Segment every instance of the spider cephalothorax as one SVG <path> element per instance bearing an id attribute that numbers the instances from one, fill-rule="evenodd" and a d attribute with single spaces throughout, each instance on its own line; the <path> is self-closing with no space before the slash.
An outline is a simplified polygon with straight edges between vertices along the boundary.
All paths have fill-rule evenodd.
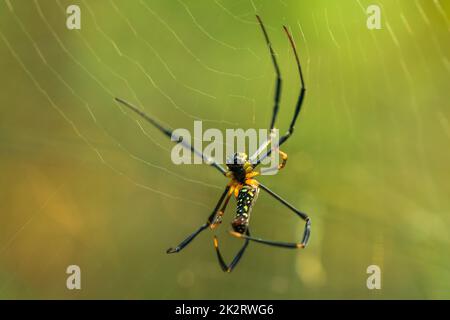
<path id="1" fill-rule="evenodd" d="M 206 222 L 174 248 L 169 248 L 166 253 L 177 253 L 187 246 L 197 235 L 208 228 L 214 229 L 221 224 L 224 213 L 230 199 L 234 195 L 237 201 L 236 212 L 231 224 L 232 228 L 231 235 L 245 240 L 241 248 L 229 265 L 225 262 L 220 252 L 218 238 L 214 236 L 214 245 L 221 268 L 228 272 L 232 271 L 243 255 L 250 241 L 256 242 L 272 246 L 295 249 L 303 248 L 307 245 L 310 234 L 311 221 L 307 214 L 300 211 L 263 184 L 253 179 L 260 173 L 255 169 L 263 160 L 271 154 L 272 150 L 264 151 L 264 148 L 259 148 L 257 153 L 249 158 L 254 159 L 259 156 L 257 161 L 251 162 L 246 153 L 235 153 L 227 162 L 227 169 L 182 139 L 175 139 L 182 145 L 193 152 L 230 179 L 218 202 Z M 254 204 L 261 189 L 280 202 L 305 222 L 305 228 L 300 242 L 285 242 L 262 239 L 251 235 L 249 226 L 250 214 Z M 300 92 L 295 108 L 294 114 L 287 133 L 279 139 L 278 147 L 285 143 L 291 136 L 305 96 L 305 87 L 300 63 L 292 37 L 287 28 L 283 27 L 291 45 L 297 65 L 301 83 Z M 271 133 L 274 129 L 279 107 L 281 88 L 281 75 L 275 53 L 272 47 L 266 30 L 259 16 L 257 18 L 268 46 L 276 74 L 275 98 L 270 126 Z M 173 130 L 164 127 L 154 119 L 129 103 L 116 97 L 117 101 L 126 106 L 144 118 L 171 139 Z M 276 148 L 283 162 L 277 166 L 279 170 L 284 169 L 287 159 L 287 154 Z M 266 147 L 273 142 L 273 135 Z"/>
<path id="2" fill-rule="evenodd" d="M 249 160 L 246 153 L 236 153 L 227 160 L 228 172 L 225 174 L 229 177 L 240 183 L 245 183 L 245 181 L 253 171 L 253 166 Z"/>
<path id="3" fill-rule="evenodd" d="M 248 185 L 254 188 L 258 188 L 258 182 L 252 178 L 260 174 L 256 170 L 255 172 L 253 166 L 251 162 L 250 162 L 246 153 L 236 153 L 228 159 L 227 162 L 228 171 L 224 174 L 231 179 L 228 185 L 230 188 L 230 194 L 234 193 L 236 199 L 243 186 Z"/>

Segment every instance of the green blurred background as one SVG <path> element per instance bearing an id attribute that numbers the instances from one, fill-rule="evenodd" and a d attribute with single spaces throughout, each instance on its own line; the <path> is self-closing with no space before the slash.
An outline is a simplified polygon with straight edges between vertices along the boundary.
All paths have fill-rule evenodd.
<path id="1" fill-rule="evenodd" d="M 450 298 L 450 170 L 450 104 L 450 0 L 328 1 L 240 1 L 236 0 L 194 1 L 49 1 L 1 0 L 0 5 L 0 169 L 0 299 L 18 298 L 219 299 Z M 202 119 L 204 128 L 266 128 L 270 121 L 275 75 L 261 31 L 253 14 L 261 14 L 278 55 L 284 81 L 279 127 L 286 130 L 300 89 L 294 59 L 281 25 L 287 25 L 294 35 L 303 64 L 308 92 L 294 137 L 283 148 L 290 156 L 285 171 L 259 179 L 312 217 L 312 235 L 309 247 L 303 251 L 285 250 L 253 244 L 232 274 L 223 274 L 216 260 L 210 230 L 203 233 L 180 255 L 165 255 L 165 249 L 176 244 L 205 221 L 227 181 L 208 166 L 175 166 L 170 159 L 171 141 L 113 101 L 114 95 L 129 100 L 172 127 L 192 129 L 194 119 Z M 262 192 L 252 214 L 252 228 L 254 235 L 289 241 L 299 238 L 304 225 L 290 212 Z M 218 235 L 228 261 L 242 243 L 226 234 L 234 209 L 232 205 Z M 382 30 L 367 30 L 365 9 L 371 4 L 381 5 Z M 66 289 L 66 267 L 73 264 L 81 266 L 82 291 Z M 382 272 L 382 290 L 366 289 L 366 267 L 379 264 Z M 72 3 L 81 7 L 81 30 L 67 30 L 65 8 Z"/>

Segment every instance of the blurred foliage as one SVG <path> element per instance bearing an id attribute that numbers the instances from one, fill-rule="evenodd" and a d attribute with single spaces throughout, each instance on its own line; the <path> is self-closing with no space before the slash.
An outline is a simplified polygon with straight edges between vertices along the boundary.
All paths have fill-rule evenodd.
<path id="1" fill-rule="evenodd" d="M 235 0 L 183 1 L 39 1 L 9 0 L 0 2 L 0 153 L 0 297 L 6 299 L 20 298 L 150 298 L 157 299 L 186 298 L 230 299 L 251 298 L 292 299 L 337 298 L 450 298 L 450 212 L 449 91 L 450 69 L 450 1 L 376 0 L 382 9 L 382 30 L 367 30 L 365 10 L 373 1 L 287 1 L 241 1 Z M 294 137 L 284 147 L 290 158 L 284 172 L 260 179 L 313 218 L 310 247 L 303 251 L 291 251 L 252 244 L 234 273 L 224 274 L 218 266 L 212 244 L 212 232 L 203 232 L 186 250 L 177 255 L 165 255 L 165 249 L 176 244 L 205 221 L 216 202 L 226 181 L 208 166 L 174 166 L 170 160 L 171 141 L 112 101 L 116 95 L 135 103 L 171 127 L 192 129 L 194 119 L 204 119 L 204 128 L 265 128 L 270 122 L 275 74 L 260 30 L 254 17 L 255 11 L 263 17 L 279 59 L 284 82 L 279 127 L 287 128 L 300 89 L 293 56 L 281 26 L 288 25 L 295 38 L 304 68 L 308 92 Z M 253 234 L 288 241 L 299 238 L 304 224 L 263 192 L 252 213 Z M 218 236 L 228 261 L 240 246 L 240 241 L 226 235 L 234 208 L 230 206 Z M 67 265 L 78 264 L 82 271 L 82 290 L 76 292 L 65 289 Z M 382 268 L 382 291 L 366 289 L 366 268 L 374 263 Z M 72 3 L 81 7 L 82 30 L 67 30 L 65 8 Z"/>

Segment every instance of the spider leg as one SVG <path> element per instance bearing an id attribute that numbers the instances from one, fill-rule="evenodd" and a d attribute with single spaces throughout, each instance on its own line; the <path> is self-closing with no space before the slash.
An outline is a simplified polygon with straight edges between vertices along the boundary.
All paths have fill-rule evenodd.
<path id="1" fill-rule="evenodd" d="M 213 224 L 213 220 L 218 211 L 220 206 L 229 192 L 231 186 L 227 186 L 224 191 L 219 200 L 216 206 L 210 216 L 208 217 L 207 222 L 202 225 L 194 232 L 190 235 L 184 240 L 176 247 L 174 248 L 170 248 L 165 252 L 168 253 L 177 253 L 180 251 L 190 243 L 196 236 Z"/>
<path id="2" fill-rule="evenodd" d="M 306 214 L 298 210 L 282 198 L 267 187 L 259 183 L 259 187 L 267 192 L 276 199 L 295 213 L 306 222 L 301 242 L 297 243 L 291 242 L 284 242 L 268 240 L 257 238 L 252 237 L 249 235 L 242 234 L 230 231 L 231 235 L 236 237 L 245 239 L 247 241 L 253 241 L 273 246 L 296 249 L 299 248 L 305 248 L 308 242 L 310 236 L 311 220 Z"/>
<path id="3" fill-rule="evenodd" d="M 287 132 L 282 136 L 280 138 L 276 149 L 289 139 L 289 137 L 293 134 L 295 125 L 303 103 L 306 91 L 302 70 L 295 44 L 291 35 L 287 28 L 283 26 L 285 32 L 288 38 L 294 54 L 300 78 L 301 85 L 300 92 L 296 105 L 292 119 Z M 255 164 L 255 167 L 264 159 L 271 154 L 273 148 L 269 148 L 267 152 L 258 159 Z M 273 117 L 277 116 L 274 113 Z M 270 128 L 273 129 L 273 127 Z"/>
<path id="4" fill-rule="evenodd" d="M 270 52 L 271 57 L 274 67 L 276 74 L 276 79 L 275 92 L 273 112 L 270 127 L 272 129 L 274 128 L 276 119 L 278 112 L 281 93 L 282 83 L 281 75 L 276 56 L 275 52 L 271 44 L 268 34 L 262 21 L 260 17 L 257 14 L 256 17 L 260 25 L 268 47 Z"/>
<path id="5" fill-rule="evenodd" d="M 277 167 L 273 168 L 265 169 L 266 170 L 265 173 L 272 171 L 278 171 L 283 169 L 284 168 L 285 168 L 288 158 L 288 155 L 284 152 L 278 149 L 278 152 L 281 158 L 281 162 Z"/>
<path id="6" fill-rule="evenodd" d="M 227 265 L 222 256 L 220 252 L 219 247 L 218 240 L 216 236 L 214 236 L 213 243 L 214 243 L 214 247 L 216 251 L 219 263 L 221 267 L 224 272 L 231 272 L 234 268 L 239 262 L 243 255 L 249 243 L 249 239 L 246 238 L 244 244 L 235 256 L 232 261 L 229 265 Z M 250 233 L 248 228 L 247 228 L 245 236 L 250 236 Z"/>
<path id="7" fill-rule="evenodd" d="M 267 45 L 269 49 L 270 54 L 275 71 L 276 77 L 275 88 L 274 105 L 270 125 L 271 135 L 274 128 L 279 109 L 280 97 L 281 97 L 282 81 L 280 69 L 276 58 L 276 54 L 273 48 L 269 37 L 263 22 L 261 18 L 257 14 L 256 17 L 259 23 L 265 39 Z M 259 155 L 272 143 L 273 136 L 269 136 L 271 137 L 264 143 L 260 147 L 256 152 L 256 153 L 251 156 L 252 162 L 256 163 L 255 168 L 260 162 L 256 160 Z M 268 155 L 264 155 L 264 159 L 265 157 Z"/>
<path id="8" fill-rule="evenodd" d="M 215 168 L 225 175 L 227 171 L 213 159 L 207 156 L 202 152 L 196 149 L 188 142 L 183 140 L 182 137 L 179 137 L 174 134 L 172 129 L 164 127 L 160 123 L 150 116 L 135 106 L 126 101 L 116 97 L 115 100 L 125 106 L 139 115 L 151 124 L 158 129 L 172 140 L 182 144 L 186 148 L 198 156 L 209 165 Z"/>
<path id="9" fill-rule="evenodd" d="M 294 127 L 301 109 L 304 100 L 306 89 L 304 82 L 302 70 L 299 57 L 296 48 L 296 46 L 292 37 L 286 26 L 283 26 L 285 32 L 288 38 L 294 53 L 299 74 L 300 78 L 301 86 L 299 97 L 297 101 L 295 111 L 288 130 L 285 135 L 283 135 L 280 139 L 279 145 L 281 146 L 292 134 L 294 130 Z"/>
<path id="10" fill-rule="evenodd" d="M 224 201 L 223 202 L 222 206 L 213 220 L 211 220 L 210 227 L 211 229 L 215 229 L 222 221 L 222 216 L 223 216 L 227 206 L 228 206 L 229 201 L 235 190 L 235 188 L 229 186 L 228 191 L 228 193 Z"/>
<path id="11" fill-rule="evenodd" d="M 284 168 L 287 162 L 288 156 L 286 153 L 280 150 L 278 150 L 278 151 L 280 155 L 282 160 L 281 164 L 278 165 L 278 170 L 280 170 Z"/>
<path id="12" fill-rule="evenodd" d="M 303 242 L 299 243 L 289 242 L 283 242 L 279 241 L 267 240 L 259 238 L 252 237 L 232 231 L 230 231 L 230 234 L 235 237 L 245 239 L 247 243 L 247 241 L 252 241 L 272 246 L 280 247 L 285 248 L 290 248 L 294 249 L 305 248 L 305 244 Z"/>

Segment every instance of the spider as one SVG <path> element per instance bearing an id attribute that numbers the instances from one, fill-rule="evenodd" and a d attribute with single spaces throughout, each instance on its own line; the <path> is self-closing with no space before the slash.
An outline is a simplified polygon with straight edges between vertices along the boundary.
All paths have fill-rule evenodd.
<path id="1" fill-rule="evenodd" d="M 228 265 L 220 252 L 218 238 L 214 235 L 213 242 L 219 263 L 223 271 L 230 272 L 234 269 L 242 257 L 250 241 L 278 247 L 297 249 L 306 247 L 310 236 L 311 220 L 308 215 L 300 211 L 266 186 L 253 178 L 260 174 L 256 169 L 263 159 L 271 154 L 273 148 L 269 148 L 257 161 L 251 161 L 254 156 L 250 157 L 244 153 L 236 153 L 227 160 L 227 169 L 223 167 L 214 160 L 195 148 L 180 137 L 173 137 L 172 130 L 163 126 L 154 119 L 133 105 L 119 98 L 114 99 L 138 114 L 170 138 L 177 141 L 200 157 L 209 165 L 221 172 L 229 181 L 214 209 L 207 219 L 207 221 L 174 248 L 168 248 L 167 253 L 178 253 L 194 240 L 201 232 L 207 229 L 214 229 L 221 224 L 223 215 L 231 197 L 235 197 L 237 201 L 237 207 L 235 216 L 231 224 L 230 235 L 244 240 L 243 245 Z M 250 234 L 249 219 L 254 204 L 261 189 L 266 192 L 306 222 L 301 242 L 284 242 L 261 239 Z M 287 28 L 283 26 L 296 60 L 301 86 L 293 117 L 287 132 L 281 136 L 276 149 L 282 160 L 277 169 L 283 169 L 287 160 L 287 154 L 279 150 L 279 146 L 286 142 L 293 133 L 295 124 L 302 106 L 306 91 L 300 62 L 293 39 Z M 268 34 L 261 18 L 257 15 L 257 19 L 268 47 L 276 75 L 275 92 L 273 112 L 270 124 L 271 133 L 274 132 L 276 119 L 278 114 L 282 79 L 275 52 L 272 47 Z M 267 142 L 272 142 L 273 134 Z"/>

